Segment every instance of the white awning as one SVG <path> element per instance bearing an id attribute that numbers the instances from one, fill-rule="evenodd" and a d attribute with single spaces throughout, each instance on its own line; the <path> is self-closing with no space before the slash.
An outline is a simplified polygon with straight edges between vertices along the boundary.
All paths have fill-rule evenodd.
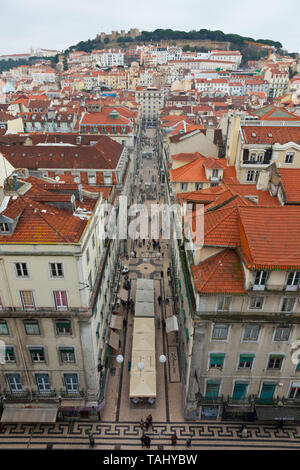
<path id="1" fill-rule="evenodd" d="M 178 331 L 178 321 L 176 316 L 173 315 L 167 318 L 166 319 L 166 332 L 169 333 L 173 331 Z"/>
<path id="2" fill-rule="evenodd" d="M 118 351 L 119 349 L 119 340 L 120 338 L 118 334 L 111 330 L 110 335 L 109 342 L 108 344 L 114 349 Z"/>
<path id="3" fill-rule="evenodd" d="M 154 301 L 150 302 L 136 302 L 135 305 L 135 317 L 154 317 Z"/>
<path id="4" fill-rule="evenodd" d="M 132 352 L 130 378 L 130 389 L 129 394 L 130 398 L 156 398 L 156 383 L 155 332 L 154 318 L 135 318 L 134 322 Z M 143 365 L 142 369 L 139 369 L 138 365 L 142 365 Z"/>
<path id="5" fill-rule="evenodd" d="M 121 330 L 123 329 L 123 316 L 121 315 L 116 315 L 112 314 L 110 322 L 110 328 Z"/>
<path id="6" fill-rule="evenodd" d="M 140 278 L 138 279 L 137 280 L 137 284 L 136 289 L 139 290 L 154 290 L 154 281 L 151 279 L 146 279 Z"/>
<path id="7" fill-rule="evenodd" d="M 22 406 L 18 406 L 18 404 L 10 405 L 5 404 L 1 419 L 1 422 L 8 423 L 51 423 L 56 422 L 58 407 L 49 407 L 29 405 L 27 407 L 22 404 Z"/>
<path id="8" fill-rule="evenodd" d="M 154 302 L 154 292 L 151 290 L 140 290 L 140 289 L 136 291 L 136 302 Z"/>

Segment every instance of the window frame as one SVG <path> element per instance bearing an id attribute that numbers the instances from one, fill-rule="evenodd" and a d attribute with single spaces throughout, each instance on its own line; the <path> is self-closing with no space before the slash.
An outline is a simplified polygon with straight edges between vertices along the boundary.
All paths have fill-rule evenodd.
<path id="1" fill-rule="evenodd" d="M 25 319 L 27 320 L 23 320 L 24 330 L 25 330 L 25 334 L 31 336 L 31 335 L 36 336 L 42 335 L 41 334 L 40 325 L 39 326 L 39 321 L 34 319 Z M 36 325 L 38 329 L 38 333 L 34 332 L 28 332 L 26 326 L 29 326 L 31 324 L 35 324 Z"/>
<path id="2" fill-rule="evenodd" d="M 71 320 L 65 319 L 58 319 L 60 320 L 55 319 L 55 332 L 57 336 L 71 336 L 73 335 L 72 330 L 72 324 Z M 57 323 L 69 323 L 70 325 L 70 332 L 59 332 L 58 330 Z"/>
<path id="3" fill-rule="evenodd" d="M 230 326 L 227 324 L 216 323 L 212 325 L 211 341 L 228 341 L 229 335 Z M 227 332 L 226 338 L 218 338 L 214 337 L 214 332 L 216 328 L 225 328 L 226 326 Z"/>
<path id="4" fill-rule="evenodd" d="M 49 261 L 48 263 L 48 267 L 50 275 L 50 279 L 63 279 L 65 278 L 64 271 L 64 266 L 63 262 Z M 52 265 L 54 266 L 56 271 L 60 271 L 59 270 L 57 267 L 59 265 L 61 265 L 61 269 L 62 273 L 61 275 L 57 274 L 58 275 L 53 275 L 52 266 Z"/>
<path id="5" fill-rule="evenodd" d="M 14 262 L 14 265 L 15 275 L 17 279 L 29 279 L 30 277 L 29 273 L 28 264 L 27 262 Z M 24 273 L 24 268 L 25 266 L 26 274 L 24 274 Z M 20 269 L 20 275 L 18 272 Z"/>
<path id="6" fill-rule="evenodd" d="M 272 337 L 272 342 L 288 342 L 291 335 L 291 327 L 289 326 L 282 325 L 278 325 L 274 328 L 273 339 Z M 281 337 L 278 340 L 276 337 L 278 330 L 281 330 L 281 336 L 282 336 L 282 332 L 285 330 L 288 330 L 288 334 L 287 339 L 281 339 L 283 338 Z"/>
<path id="7" fill-rule="evenodd" d="M 250 296 L 249 300 L 248 309 L 249 310 L 263 310 L 265 301 L 265 297 L 263 296 Z M 251 302 L 255 299 L 262 299 L 262 303 L 261 307 L 256 307 L 258 306 L 251 307 Z"/>
<path id="8" fill-rule="evenodd" d="M 46 359 L 45 348 L 42 346 L 28 346 L 28 349 L 32 365 L 33 364 L 46 363 Z M 42 351 L 42 355 L 43 359 L 35 360 L 34 359 L 33 355 L 35 351 Z"/>
<path id="9" fill-rule="evenodd" d="M 260 334 L 261 330 L 261 326 L 257 324 L 246 324 L 244 327 L 243 335 L 242 338 L 242 342 L 259 342 Z M 257 328 L 257 336 L 255 339 L 249 338 L 245 339 L 245 336 L 246 330 L 250 328 L 250 327 Z"/>

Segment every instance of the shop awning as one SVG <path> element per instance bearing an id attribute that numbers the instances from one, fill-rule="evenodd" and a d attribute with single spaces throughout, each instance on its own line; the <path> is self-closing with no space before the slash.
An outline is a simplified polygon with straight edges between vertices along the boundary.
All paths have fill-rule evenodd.
<path id="1" fill-rule="evenodd" d="M 123 329 L 123 316 L 121 315 L 112 315 L 111 317 L 110 324 L 110 328 L 121 330 Z"/>
<path id="2" fill-rule="evenodd" d="M 111 330 L 110 334 L 109 345 L 110 346 L 114 349 L 118 351 L 119 349 L 119 342 L 120 338 L 118 334 Z"/>
<path id="3" fill-rule="evenodd" d="M 296 407 L 279 407 L 255 406 L 256 410 L 257 416 L 259 420 L 278 420 L 289 421 L 300 420 L 300 408 Z"/>
<path id="4" fill-rule="evenodd" d="M 177 317 L 173 315 L 167 318 L 166 319 L 166 332 L 169 333 L 173 331 L 178 331 L 178 324 Z"/>
<path id="5" fill-rule="evenodd" d="M 36 406 L 30 405 L 30 407 L 26 407 L 23 403 L 22 406 L 18 406 L 18 403 L 13 405 L 4 405 L 4 409 L 2 414 L 1 421 L 3 423 L 51 423 L 56 422 L 56 419 L 58 410 L 58 406 L 52 407 Z"/>

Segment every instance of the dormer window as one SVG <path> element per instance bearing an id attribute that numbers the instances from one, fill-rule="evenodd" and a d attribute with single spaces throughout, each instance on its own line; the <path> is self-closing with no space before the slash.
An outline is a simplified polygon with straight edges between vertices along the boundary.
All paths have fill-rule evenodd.
<path id="1" fill-rule="evenodd" d="M 253 132 L 252 135 L 252 137 L 256 137 L 256 133 Z"/>
<path id="2" fill-rule="evenodd" d="M 289 164 L 293 163 L 294 154 L 296 153 L 293 152 L 287 152 L 286 154 L 285 163 L 291 163 Z"/>
<path id="3" fill-rule="evenodd" d="M 9 233 L 10 231 L 9 224 L 5 222 L 1 222 L 3 223 L 0 223 L 0 233 Z"/>

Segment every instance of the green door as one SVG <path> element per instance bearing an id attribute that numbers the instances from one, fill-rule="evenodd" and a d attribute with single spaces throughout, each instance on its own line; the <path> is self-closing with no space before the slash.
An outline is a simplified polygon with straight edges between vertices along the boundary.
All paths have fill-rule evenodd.
<path id="1" fill-rule="evenodd" d="M 260 398 L 262 400 L 271 400 L 273 397 L 276 385 L 277 384 L 263 383 L 263 386 L 261 391 Z"/>
<path id="2" fill-rule="evenodd" d="M 247 383 L 235 383 L 235 385 L 233 393 L 233 400 L 242 400 L 246 397 Z"/>

